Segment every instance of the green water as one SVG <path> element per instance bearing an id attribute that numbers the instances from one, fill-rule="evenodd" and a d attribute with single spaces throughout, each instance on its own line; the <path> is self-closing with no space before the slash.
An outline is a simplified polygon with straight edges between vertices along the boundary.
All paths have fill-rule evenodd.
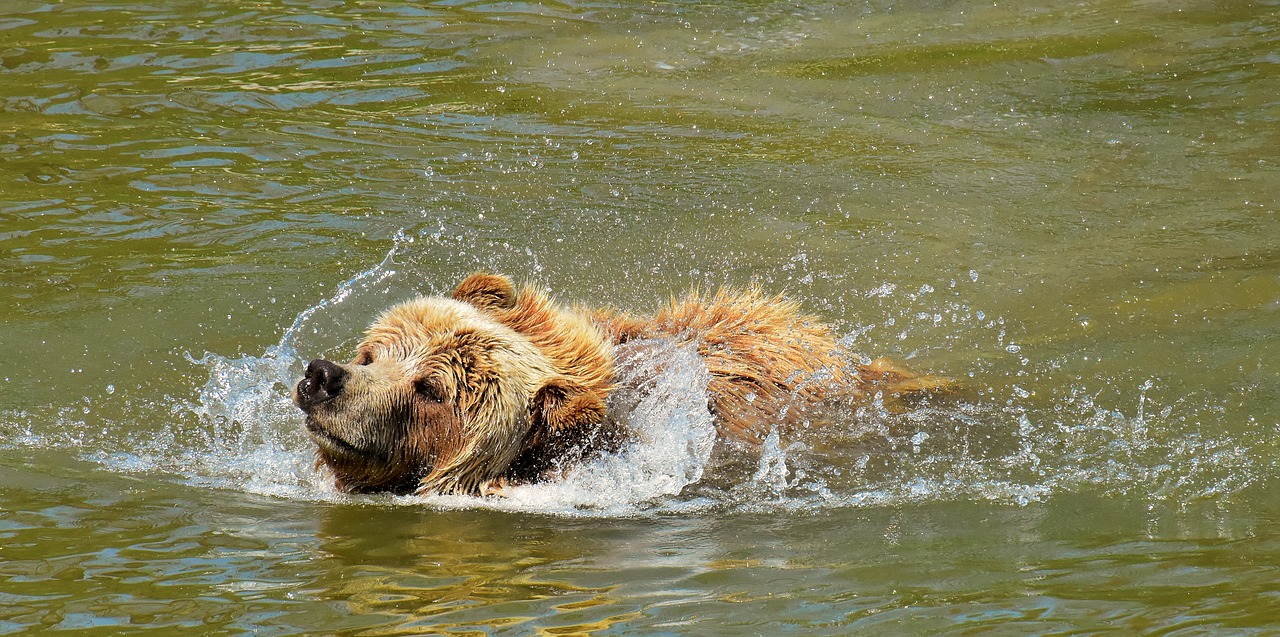
<path id="1" fill-rule="evenodd" d="M 153 634 L 846 635 L 1280 634 L 1280 492 L 1276 484 L 1280 399 L 1280 9 L 1275 2 L 524 3 L 520 2 L 4 2 L 0 6 L 0 306 L 0 584 L 0 633 Z M 317 474 L 286 388 L 310 357 L 347 357 L 359 330 L 380 307 L 415 293 L 440 293 L 477 268 L 543 284 L 565 301 L 643 310 L 689 286 L 760 282 L 832 321 L 855 349 L 965 380 L 969 394 L 955 403 L 894 415 L 870 408 L 849 416 L 847 436 L 775 445 L 738 473 L 681 456 L 705 475 L 670 494 L 628 490 L 667 474 L 595 467 L 607 490 L 555 485 L 505 502 L 340 497 Z M 661 374 L 656 395 L 679 406 L 700 400 L 695 375 Z M 694 428 L 669 408 L 644 422 L 677 433 Z"/>

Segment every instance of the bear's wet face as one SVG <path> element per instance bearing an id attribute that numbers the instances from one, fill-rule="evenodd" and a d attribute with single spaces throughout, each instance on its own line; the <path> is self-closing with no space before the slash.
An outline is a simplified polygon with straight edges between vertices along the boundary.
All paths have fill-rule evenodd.
<path id="1" fill-rule="evenodd" d="M 469 304 L 447 299 L 420 299 L 393 307 L 370 328 L 354 359 L 346 365 L 316 359 L 294 389 L 294 402 L 306 415 L 306 429 L 318 448 L 319 462 L 333 471 L 338 489 L 355 493 L 380 492 L 407 493 L 426 490 L 443 493 L 478 493 L 507 469 L 525 444 L 533 417 L 532 400 L 552 374 L 550 364 L 525 338 L 490 319 Z"/>

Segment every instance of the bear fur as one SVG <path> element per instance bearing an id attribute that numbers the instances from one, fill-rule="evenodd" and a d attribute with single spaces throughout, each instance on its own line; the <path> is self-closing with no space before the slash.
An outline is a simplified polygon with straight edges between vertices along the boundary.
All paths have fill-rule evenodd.
<path id="1" fill-rule="evenodd" d="M 350 364 L 313 360 L 294 392 L 294 403 L 306 413 L 306 429 L 318 447 L 318 464 L 329 467 L 341 491 L 475 495 L 497 492 L 505 485 L 539 480 L 591 453 L 616 447 L 628 434 L 606 415 L 606 404 L 614 383 L 617 345 L 644 339 L 669 339 L 694 345 L 710 373 L 709 405 L 720 439 L 757 445 L 771 429 L 793 427 L 826 403 L 865 403 L 874 396 L 908 397 L 948 387 L 946 379 L 920 375 L 883 359 L 857 365 L 840 351 L 831 328 L 781 296 L 767 296 L 757 289 L 722 289 L 708 296 L 694 291 L 649 316 L 559 306 L 544 292 L 528 285 L 517 290 L 506 276 L 478 273 L 463 280 L 450 297 L 422 297 L 392 306 L 371 325 Z"/>

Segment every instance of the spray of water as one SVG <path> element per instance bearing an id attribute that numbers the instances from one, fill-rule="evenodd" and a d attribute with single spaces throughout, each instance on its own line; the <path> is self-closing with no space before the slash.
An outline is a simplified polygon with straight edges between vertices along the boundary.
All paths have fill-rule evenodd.
<path id="1" fill-rule="evenodd" d="M 1097 404 L 1096 395 L 1075 387 L 1048 408 L 1031 406 L 1032 394 L 1014 385 L 1007 401 L 924 405 L 905 413 L 893 413 L 878 401 L 843 414 L 831 426 L 806 432 L 796 440 L 771 431 L 760 449 L 725 463 L 707 407 L 707 370 L 691 346 L 665 341 L 630 343 L 619 353 L 619 388 L 611 399 L 610 412 L 633 432 L 631 444 L 566 470 L 560 480 L 512 487 L 500 498 L 438 497 L 360 498 L 385 504 L 540 512 L 560 515 L 623 516 L 714 510 L 812 511 L 835 507 L 893 506 L 920 501 L 971 499 L 1023 505 L 1075 490 L 1127 493 L 1164 501 L 1228 497 L 1251 484 L 1259 473 L 1254 455 L 1236 439 L 1187 433 L 1173 405 L 1157 409 L 1149 400 L 1150 380 L 1138 387 L 1134 416 Z M 12 432 L 4 446 L 72 446 L 113 472 L 174 474 L 187 483 L 299 500 L 337 501 L 351 498 L 334 491 L 330 477 L 314 466 L 314 448 L 303 432 L 289 390 L 304 369 L 296 341 L 313 320 L 349 300 L 376 293 L 374 288 L 395 274 L 395 258 L 413 239 L 400 235 L 382 261 L 341 283 L 330 296 L 303 311 L 263 355 L 231 358 L 209 353 L 188 360 L 207 371 L 208 379 L 192 400 L 164 399 L 171 426 L 146 440 L 103 441 L 87 427 L 68 426 L 76 410 L 59 413 L 60 424 L 44 432 L 32 414 L 5 414 L 2 425 Z M 861 340 L 867 329 L 854 325 L 847 340 Z M 891 286 L 876 293 L 894 295 Z"/>
<path id="2" fill-rule="evenodd" d="M 154 436 L 132 443 L 126 451 L 109 452 L 97 451 L 91 457 L 112 469 L 130 472 L 164 472 L 183 476 L 189 483 L 299 499 L 331 499 L 338 496 L 314 470 L 314 459 L 310 444 L 297 426 L 297 411 L 290 401 L 290 386 L 300 376 L 303 362 L 295 349 L 298 336 L 316 313 L 337 305 L 394 275 L 393 260 L 411 239 L 400 233 L 382 261 L 341 283 L 332 295 L 300 313 L 275 345 L 270 346 L 261 356 L 229 358 L 208 352 L 199 358 L 186 354 L 187 361 L 208 370 L 208 379 L 194 400 L 174 400 L 168 414 L 175 424 Z M 185 427 L 180 424 L 194 417 L 196 427 Z"/>

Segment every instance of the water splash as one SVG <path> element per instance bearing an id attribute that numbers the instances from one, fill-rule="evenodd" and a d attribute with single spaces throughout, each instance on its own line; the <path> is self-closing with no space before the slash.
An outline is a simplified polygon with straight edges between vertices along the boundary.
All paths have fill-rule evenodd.
<path id="1" fill-rule="evenodd" d="M 184 354 L 189 363 L 208 369 L 209 378 L 194 400 L 166 400 L 173 405 L 166 414 L 174 424 L 156 435 L 137 442 L 124 451 L 98 451 L 90 456 L 110 468 L 125 472 L 166 472 L 184 476 L 189 483 L 297 499 L 333 499 L 337 494 L 314 469 L 314 450 L 298 425 L 297 411 L 291 400 L 291 386 L 301 374 L 304 362 L 298 354 L 296 342 L 299 334 L 318 312 L 342 304 L 354 295 L 367 291 L 396 273 L 392 266 L 395 257 L 412 239 L 400 231 L 383 260 L 338 285 L 333 294 L 299 313 L 278 343 L 267 348 L 263 355 L 230 358 L 208 352 L 198 358 Z"/>
<path id="2" fill-rule="evenodd" d="M 395 270 L 390 268 L 394 258 L 403 247 L 414 242 L 414 236 L 406 234 L 402 229 L 396 232 L 393 238 L 393 246 L 379 263 L 355 275 L 351 278 L 339 284 L 334 294 L 315 305 L 302 311 L 282 336 L 280 343 L 267 351 L 264 356 L 284 358 L 296 355 L 295 349 L 296 339 L 302 328 L 316 312 L 343 303 L 357 290 L 367 290 L 396 274 Z"/>
<path id="3" fill-rule="evenodd" d="M 1022 387 L 1036 381 L 1020 373 L 1009 379 L 1000 397 L 988 386 L 985 399 L 923 406 L 896 414 L 877 401 L 840 415 L 831 426 L 806 432 L 798 441 L 773 430 L 760 449 L 730 461 L 719 457 L 707 394 L 708 372 L 693 347 L 660 340 L 624 345 L 619 352 L 619 390 L 611 397 L 610 412 L 634 432 L 634 442 L 621 450 L 594 457 L 553 482 L 512 487 L 503 498 L 440 497 L 356 498 L 392 504 L 524 511 L 577 516 L 626 516 L 718 510 L 813 511 L 836 507 L 898 506 L 906 503 L 967 499 L 1022 506 L 1074 491 L 1113 493 L 1164 502 L 1227 498 L 1254 483 L 1263 470 L 1250 447 L 1237 436 L 1200 434 L 1199 421 L 1210 407 L 1184 399 L 1162 407 L 1152 401 L 1153 380 L 1138 385 L 1133 416 L 1099 404 L 1098 395 L 1084 388 Z M 209 353 L 187 360 L 208 371 L 208 379 L 193 399 L 156 401 L 164 418 L 172 424 L 145 441 L 115 440 L 85 424 L 66 425 L 78 415 L 71 407 L 59 413 L 57 430 L 42 431 L 33 415 L 14 412 L 0 418 L 0 426 L 13 432 L 5 446 L 67 446 L 117 472 L 171 473 L 192 484 L 300 500 L 349 500 L 333 489 L 330 475 L 314 468 L 314 448 L 301 429 L 289 390 L 305 364 L 297 353 L 299 336 L 317 316 L 352 299 L 372 300 L 376 286 L 395 274 L 395 258 L 412 239 L 402 234 L 380 262 L 339 284 L 331 295 L 303 311 L 262 355 L 231 358 Z M 871 328 L 855 324 L 844 342 L 863 341 Z"/>

